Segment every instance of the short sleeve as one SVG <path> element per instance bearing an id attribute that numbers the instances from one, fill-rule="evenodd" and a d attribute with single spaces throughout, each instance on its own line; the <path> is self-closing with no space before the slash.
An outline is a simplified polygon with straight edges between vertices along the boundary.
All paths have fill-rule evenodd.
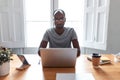
<path id="1" fill-rule="evenodd" d="M 74 29 L 72 27 L 72 40 L 77 39 L 77 35 Z"/>
<path id="2" fill-rule="evenodd" d="M 48 41 L 49 39 L 48 34 L 48 30 L 47 29 L 43 36 L 43 39 L 41 40 Z"/>

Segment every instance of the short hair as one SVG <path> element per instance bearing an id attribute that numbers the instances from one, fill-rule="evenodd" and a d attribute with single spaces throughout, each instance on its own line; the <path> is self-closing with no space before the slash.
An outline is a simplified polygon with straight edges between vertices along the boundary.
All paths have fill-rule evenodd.
<path id="1" fill-rule="evenodd" d="M 59 12 L 65 16 L 65 12 L 61 9 L 56 9 L 55 11 L 54 9 L 53 16 L 55 16 L 55 14 Z"/>

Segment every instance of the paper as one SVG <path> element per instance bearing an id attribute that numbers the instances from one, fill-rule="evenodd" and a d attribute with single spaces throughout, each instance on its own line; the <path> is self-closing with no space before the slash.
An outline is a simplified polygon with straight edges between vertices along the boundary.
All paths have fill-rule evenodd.
<path id="1" fill-rule="evenodd" d="M 109 61 L 111 60 L 107 57 L 101 57 L 101 59 L 103 62 L 105 61 Z"/>
<path id="2" fill-rule="evenodd" d="M 95 80 L 92 74 L 93 73 L 83 73 L 79 74 L 78 72 L 78 74 L 74 73 L 57 73 L 56 76 L 56 80 Z"/>
<path id="3" fill-rule="evenodd" d="M 101 57 L 100 60 L 100 65 L 111 63 L 111 60 L 107 57 Z M 92 56 L 87 56 L 87 59 L 91 61 L 92 61 Z"/>

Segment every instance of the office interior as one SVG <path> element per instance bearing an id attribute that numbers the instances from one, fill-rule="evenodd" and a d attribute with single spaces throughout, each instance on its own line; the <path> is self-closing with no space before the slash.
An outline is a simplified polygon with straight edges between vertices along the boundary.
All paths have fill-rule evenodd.
<path id="1" fill-rule="evenodd" d="M 99 26 L 97 31 L 94 31 L 99 34 L 94 36 L 100 36 L 99 38 L 94 41 L 92 37 L 92 42 L 89 42 L 88 38 L 89 38 L 89 34 L 87 39 L 86 39 L 84 34 L 83 36 L 83 43 L 80 43 L 81 51 L 82 54 L 88 54 L 96 52 L 97 53 L 102 53 L 107 54 L 111 53 L 116 54 L 120 52 L 120 35 L 119 37 L 120 31 L 120 12 L 119 8 L 120 4 L 120 0 L 101 0 L 101 1 L 100 5 L 108 4 L 99 8 L 98 13 L 100 10 L 105 8 L 105 10 L 103 10 L 103 14 L 101 11 L 100 16 L 103 16 L 105 16 L 106 19 L 104 20 L 106 20 L 104 24 L 103 26 L 102 24 L 104 23 L 100 22 L 101 20 L 102 22 L 101 17 L 98 20 L 99 24 L 95 24 L 98 26 L 99 25 L 101 26 Z M 14 52 L 12 53 L 25 54 L 29 53 L 32 54 L 36 54 L 39 46 L 33 47 L 29 46 L 31 47 L 25 45 L 26 41 L 24 37 L 25 37 L 25 31 L 24 30 L 19 27 L 24 26 L 26 26 L 20 23 L 25 23 L 16 19 L 18 18 L 20 19 L 24 19 L 24 14 L 21 15 L 21 9 L 24 13 L 24 5 L 19 3 L 24 3 L 24 0 L 16 0 L 18 1 L 12 0 L 14 1 L 8 0 L 1 0 L 0 5 L 0 46 L 4 46 L 10 48 Z M 57 0 L 50 0 L 55 4 L 54 6 L 55 8 L 50 10 L 50 12 L 54 10 L 56 8 L 55 6 L 60 2 Z M 89 3 L 91 7 L 92 2 L 87 1 L 89 0 L 83 0 L 83 2 L 86 1 L 88 4 L 87 8 L 85 4 L 84 3 L 84 7 L 88 9 L 89 9 Z M 102 30 L 100 30 L 100 34 L 99 31 L 99 27 L 101 29 L 100 27 L 105 28 Z M 16 12 L 16 16 L 12 16 L 11 15 L 15 13 L 13 12 Z M 88 28 L 88 26 L 87 25 L 83 25 L 83 28 L 85 27 Z M 20 37 L 14 35 L 17 31 L 17 35 L 20 35 Z M 15 18 L 14 19 L 13 21 L 8 19 L 11 19 L 12 18 L 11 17 Z M 84 16 L 82 16 L 83 18 L 87 13 L 87 11 L 85 15 L 85 12 L 84 11 Z M 16 4 L 13 7 L 14 2 L 18 3 Z M 87 34 L 92 33 L 89 30 Z M 100 0 L 95 0 L 96 1 L 99 3 Z M 21 43 L 15 43 L 17 42 L 23 42 Z M 14 46 L 18 44 L 20 46 Z M 16 32 L 15 31 L 14 33 L 15 29 L 17 29 Z M 86 31 L 87 31 L 86 29 L 82 29 Z M 23 30 L 23 32 L 20 32 L 21 29 L 21 31 Z M 95 35 L 93 34 L 92 34 L 92 36 Z M 22 8 L 19 7 L 22 6 Z M 14 9 L 11 8 L 14 7 Z M 49 16 L 52 17 L 52 16 L 53 15 Z M 81 34 L 77 35 L 80 36 L 80 35 Z M 101 37 L 102 39 L 102 40 L 100 39 Z M 45 10 L 40 10 L 43 11 Z M 90 24 L 89 21 L 88 23 Z M 19 13 L 20 11 L 20 15 Z M 15 21 L 15 25 L 14 23 Z M 92 28 L 91 26 L 90 28 Z M 13 44 L 12 42 L 13 40 Z M 88 12 L 89 14 L 89 11 Z M 99 13 L 98 14 L 99 16 Z M 105 15 L 104 14 L 105 12 Z M 84 23 L 84 20 L 83 21 Z"/>

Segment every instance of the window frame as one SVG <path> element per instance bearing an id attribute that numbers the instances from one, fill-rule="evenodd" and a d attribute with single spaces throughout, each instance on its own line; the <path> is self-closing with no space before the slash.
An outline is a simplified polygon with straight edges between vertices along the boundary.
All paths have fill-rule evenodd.
<path id="1" fill-rule="evenodd" d="M 107 34 L 108 24 L 108 20 L 109 6 L 109 0 L 105 0 L 105 6 L 99 7 L 98 8 L 99 0 L 92 0 L 93 2 L 93 3 L 92 7 L 87 7 L 87 0 L 85 0 L 86 5 L 85 6 L 85 11 L 84 18 L 85 16 L 84 20 L 85 18 L 84 23 L 84 28 L 85 26 L 84 31 L 84 40 L 83 41 L 84 47 L 96 49 L 106 50 L 107 46 L 106 48 L 107 42 Z M 104 27 L 101 29 L 103 30 L 102 41 L 98 41 L 100 40 L 97 41 L 97 40 L 99 36 L 98 33 L 99 33 L 98 26 L 99 22 L 98 21 L 99 19 L 98 18 L 99 12 L 104 12 L 104 16 L 105 14 L 104 19 Z M 91 24 L 92 28 L 90 31 L 89 28 L 86 27 L 90 27 L 85 23 L 88 23 L 86 17 L 88 13 L 89 15 L 89 13 L 93 14 L 92 19 L 89 19 L 94 22 L 90 22 L 93 24 Z M 86 37 L 90 35 L 91 33 L 90 39 L 87 40 Z M 87 33 L 88 30 L 88 35 Z"/>

